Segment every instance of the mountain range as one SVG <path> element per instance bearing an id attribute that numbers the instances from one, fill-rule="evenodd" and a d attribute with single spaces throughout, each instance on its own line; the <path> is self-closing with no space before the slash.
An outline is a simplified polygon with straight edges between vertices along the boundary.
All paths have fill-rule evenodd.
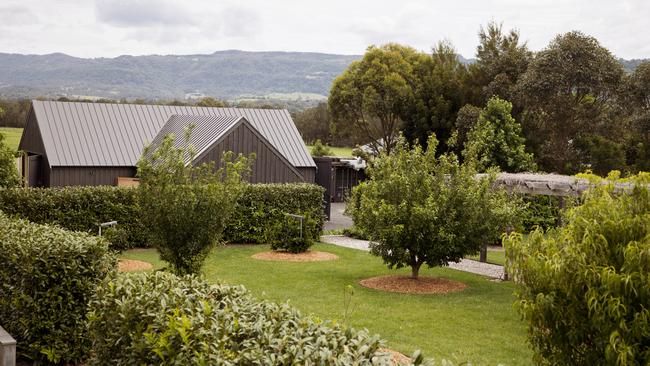
<path id="1" fill-rule="evenodd" d="M 5 98 L 35 97 L 39 96 L 95 99 L 99 98 L 126 99 L 189 99 L 210 96 L 232 101 L 255 100 L 317 101 L 325 99 L 335 77 L 342 73 L 351 62 L 363 57 L 359 55 L 344 55 L 297 52 L 253 52 L 230 50 L 210 54 L 176 55 L 121 56 L 113 58 L 79 58 L 60 53 L 41 55 L 29 55 L 0 53 L 0 97 Z M 632 69 L 638 64 L 639 60 L 621 61 L 627 69 Z M 458 56 L 462 62 L 469 63 L 475 61 Z"/>

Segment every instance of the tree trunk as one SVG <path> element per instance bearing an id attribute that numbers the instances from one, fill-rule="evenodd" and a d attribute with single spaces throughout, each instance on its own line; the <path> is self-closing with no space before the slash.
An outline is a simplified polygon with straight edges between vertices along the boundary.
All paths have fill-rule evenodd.
<path id="1" fill-rule="evenodd" d="M 483 244 L 482 248 L 481 246 L 480 252 L 479 261 L 484 263 L 487 262 L 487 244 Z"/>
<path id="2" fill-rule="evenodd" d="M 419 275 L 419 270 L 422 264 L 423 263 L 415 263 L 411 265 L 412 272 L 411 277 L 413 279 L 418 279 Z"/>

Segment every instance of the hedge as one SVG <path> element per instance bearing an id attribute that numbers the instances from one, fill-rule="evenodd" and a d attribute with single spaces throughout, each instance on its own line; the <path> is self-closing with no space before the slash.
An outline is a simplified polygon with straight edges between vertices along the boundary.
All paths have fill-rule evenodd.
<path id="1" fill-rule="evenodd" d="M 99 223 L 110 221 L 117 221 L 120 229 L 126 233 L 128 244 L 133 247 L 141 247 L 146 246 L 146 236 L 138 218 L 137 191 L 131 188 L 123 188 L 104 186 L 94 187 L 36 188 L 17 188 L 0 190 L 0 207 L 8 215 L 26 219 L 35 223 L 56 225 L 69 230 L 87 232 L 97 235 Z M 118 246 L 114 249 L 125 249 Z"/>
<path id="2" fill-rule="evenodd" d="M 181 364 L 185 365 L 206 364 L 235 365 L 362 365 L 389 364 L 390 355 L 378 352 L 383 342 L 376 336 L 371 336 L 366 332 L 324 323 L 304 317 L 296 310 L 288 305 L 256 300 L 242 286 L 211 285 L 194 276 L 178 277 L 165 271 L 124 275 L 105 281 L 91 301 L 89 317 L 89 333 L 92 343 L 92 365 Z"/>
<path id="3" fill-rule="evenodd" d="M 17 341 L 19 354 L 32 360 L 56 363 L 84 360 L 90 345 L 88 341 L 85 322 L 88 302 L 95 291 L 95 287 L 110 273 L 114 271 L 116 261 L 109 251 L 108 244 L 105 240 L 82 233 L 71 232 L 59 228 L 30 223 L 24 220 L 13 220 L 0 212 L 0 323 Z"/>
<path id="4" fill-rule="evenodd" d="M 70 230 L 97 233 L 99 223 L 113 220 L 118 222 L 118 234 L 111 233 L 111 238 L 120 238 L 114 241 L 114 249 L 126 249 L 130 247 L 147 247 L 146 236 L 139 219 L 137 199 L 138 189 L 122 187 L 97 186 L 92 187 L 38 188 L 24 188 L 0 189 L 0 206 L 5 213 L 37 223 L 57 225 Z M 268 231 L 279 223 L 285 223 L 285 213 L 302 215 L 314 222 L 304 233 L 308 239 L 317 240 L 320 234 L 324 220 L 322 206 L 324 189 L 316 185 L 308 184 L 253 184 L 247 186 L 245 193 L 238 203 L 236 212 L 224 233 L 225 241 L 241 243 L 266 243 Z"/>

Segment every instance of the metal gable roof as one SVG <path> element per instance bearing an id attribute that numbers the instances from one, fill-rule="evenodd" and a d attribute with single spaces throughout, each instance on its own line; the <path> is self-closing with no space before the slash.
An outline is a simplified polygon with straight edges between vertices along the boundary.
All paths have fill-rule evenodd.
<path id="1" fill-rule="evenodd" d="M 174 146 L 177 148 L 186 147 L 188 144 L 194 147 L 196 154 L 195 158 L 200 157 L 203 152 L 210 147 L 225 134 L 238 124 L 238 122 L 244 119 L 243 117 L 221 116 L 200 116 L 172 115 L 159 132 L 151 144 L 152 148 L 158 146 L 168 134 L 175 134 Z M 188 142 L 185 138 L 185 129 L 191 125 L 194 126 Z M 185 156 L 185 164 L 190 162 L 189 156 Z"/>
<path id="2" fill-rule="evenodd" d="M 142 153 L 144 145 L 152 142 L 171 117 L 175 115 L 184 116 L 243 117 L 287 159 L 294 167 L 316 167 L 304 144 L 300 135 L 287 110 L 240 108 L 224 108 L 96 103 L 43 101 L 34 100 L 32 103 L 48 157 L 51 166 L 135 166 Z M 214 133 L 208 129 L 205 133 Z"/>

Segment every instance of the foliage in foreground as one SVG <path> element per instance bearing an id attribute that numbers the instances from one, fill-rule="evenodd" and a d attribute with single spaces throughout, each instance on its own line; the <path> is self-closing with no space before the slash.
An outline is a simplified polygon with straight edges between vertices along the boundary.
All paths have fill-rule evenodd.
<path id="1" fill-rule="evenodd" d="M 412 267 L 412 278 L 417 278 L 420 267 L 426 263 L 429 267 L 446 265 L 450 262 L 457 262 L 465 256 L 475 254 L 486 244 L 497 239 L 501 231 L 511 224 L 519 208 L 516 199 L 507 196 L 505 191 L 492 189 L 494 174 L 476 180 L 476 171 L 471 163 L 460 164 L 454 155 L 435 156 L 437 143 L 435 137 L 431 135 L 426 152 L 417 143 L 411 149 L 403 139 L 399 141 L 390 155 L 382 154 L 368 170 L 370 178 L 355 188 L 348 209 L 357 227 L 370 236 L 372 253 L 381 257 L 390 268 Z"/>
<path id="2" fill-rule="evenodd" d="M 636 185 L 629 192 L 614 194 L 612 184 L 595 187 L 585 195 L 583 204 L 567 211 L 567 226 L 545 233 L 538 229 L 526 239 L 520 234 L 512 234 L 505 241 L 510 266 L 509 271 L 520 287 L 517 293 L 519 308 L 529 327 L 529 340 L 533 347 L 537 362 L 544 364 L 585 365 L 647 365 L 650 361 L 650 234 L 650 192 L 646 186 Z M 647 174 L 631 180 L 645 184 L 650 183 L 650 178 Z"/>
<path id="3" fill-rule="evenodd" d="M 58 363 L 84 360 L 89 349 L 85 323 L 88 302 L 96 287 L 115 267 L 115 258 L 109 253 L 108 244 L 105 240 L 82 233 L 70 232 L 59 228 L 35 224 L 22 220 L 12 220 L 0 212 L 0 324 L 18 341 L 18 354 L 36 361 Z"/>
<path id="4" fill-rule="evenodd" d="M 153 153 L 146 149 L 138 164 L 138 174 L 140 178 L 139 197 L 141 219 L 152 244 L 159 250 L 162 259 L 170 263 L 173 271 L 179 274 L 198 273 L 211 248 L 223 238 L 223 233 L 229 219 L 235 210 L 236 204 L 244 189 L 243 175 L 247 174 L 249 167 L 249 160 L 241 155 L 233 162 L 231 153 L 225 153 L 220 169 L 215 169 L 214 164 L 202 164 L 196 167 L 191 163 L 196 155 L 191 145 L 187 147 L 175 147 L 175 135 L 167 135 Z M 186 142 L 188 142 L 191 129 L 187 131 Z"/>
<path id="5" fill-rule="evenodd" d="M 388 365 L 388 355 L 376 353 L 383 342 L 376 336 L 370 336 L 364 331 L 359 331 L 306 318 L 290 306 L 255 300 L 243 287 L 212 285 L 193 276 L 177 277 L 170 273 L 157 272 L 125 275 L 105 281 L 90 304 L 89 331 L 93 345 L 93 357 L 90 363 L 96 365 L 170 364 L 277 365 L 317 364 L 338 365 Z"/>

